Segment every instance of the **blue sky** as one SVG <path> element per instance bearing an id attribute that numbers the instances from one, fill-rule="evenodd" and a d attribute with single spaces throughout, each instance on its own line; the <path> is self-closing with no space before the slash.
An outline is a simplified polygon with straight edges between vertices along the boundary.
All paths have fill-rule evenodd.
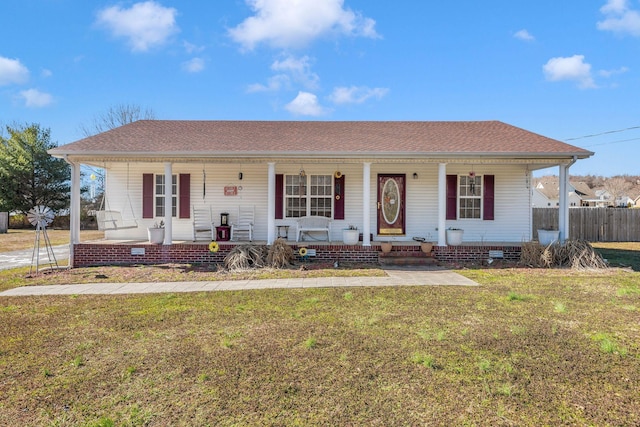
<path id="1" fill-rule="evenodd" d="M 571 174 L 640 174 L 640 0 L 542 0 L 525 2 L 504 0 L 442 2 L 339 0 L 132 1 L 4 0 L 0 4 L 0 125 L 35 122 L 51 129 L 53 139 L 62 145 L 81 138 L 80 125 L 89 125 L 94 117 L 116 104 L 136 104 L 153 110 L 158 119 L 291 120 L 499 120 L 597 152 L 593 158 L 573 165 Z"/>

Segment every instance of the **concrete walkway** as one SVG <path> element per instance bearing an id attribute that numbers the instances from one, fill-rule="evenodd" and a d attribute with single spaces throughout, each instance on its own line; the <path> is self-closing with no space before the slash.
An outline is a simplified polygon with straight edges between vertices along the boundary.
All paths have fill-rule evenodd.
<path id="1" fill-rule="evenodd" d="M 294 288 L 359 287 L 448 285 L 459 286 L 479 286 L 476 282 L 450 270 L 438 270 L 412 267 L 402 268 L 384 269 L 389 276 L 383 277 L 333 277 L 311 278 L 253 280 L 177 282 L 131 283 L 100 283 L 65 285 L 27 286 L 10 289 L 0 293 L 1 296 L 53 295 L 130 294 L 175 292 L 203 292 L 257 289 Z"/>

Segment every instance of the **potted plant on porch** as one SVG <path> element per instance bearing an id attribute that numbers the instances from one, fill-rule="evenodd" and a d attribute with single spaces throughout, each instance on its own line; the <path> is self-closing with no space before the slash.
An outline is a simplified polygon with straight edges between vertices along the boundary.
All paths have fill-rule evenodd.
<path id="1" fill-rule="evenodd" d="M 546 246 L 559 241 L 559 230 L 547 229 L 538 229 L 538 240 L 540 244 Z"/>
<path id="2" fill-rule="evenodd" d="M 153 227 L 147 227 L 148 233 L 148 239 L 150 243 L 155 244 L 162 244 L 164 241 L 164 222 L 160 220 L 160 223 L 154 223 Z"/>
<path id="3" fill-rule="evenodd" d="M 430 255 L 432 251 L 433 247 L 433 242 L 431 241 L 431 237 L 430 233 L 427 233 L 427 235 L 426 239 L 422 240 L 420 244 L 421 250 L 424 254 Z"/>
<path id="4" fill-rule="evenodd" d="M 357 226 L 351 225 L 349 225 L 348 228 L 343 229 L 343 241 L 345 245 L 353 245 L 358 243 L 359 239 L 359 234 Z"/>
<path id="5" fill-rule="evenodd" d="M 464 231 L 463 229 L 450 227 L 446 231 L 446 236 L 447 244 L 452 246 L 456 246 L 462 244 L 463 235 Z"/>
<path id="6" fill-rule="evenodd" d="M 382 241 L 380 244 L 381 250 L 383 253 L 387 253 L 391 252 L 393 244 L 391 241 Z"/>

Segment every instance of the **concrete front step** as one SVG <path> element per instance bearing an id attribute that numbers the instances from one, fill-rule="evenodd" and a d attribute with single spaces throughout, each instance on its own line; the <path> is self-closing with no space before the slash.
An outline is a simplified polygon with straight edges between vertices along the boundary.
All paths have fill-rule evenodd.
<path id="1" fill-rule="evenodd" d="M 394 265 L 398 266 L 405 265 L 424 265 L 422 266 L 435 265 L 438 263 L 436 259 L 421 252 L 395 252 L 394 251 L 387 253 L 379 253 L 378 260 L 379 264 L 385 266 L 392 266 Z"/>

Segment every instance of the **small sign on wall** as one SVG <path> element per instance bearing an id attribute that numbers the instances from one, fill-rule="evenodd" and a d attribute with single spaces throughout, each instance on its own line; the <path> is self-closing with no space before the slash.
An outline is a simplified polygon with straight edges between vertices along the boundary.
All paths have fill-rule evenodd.
<path id="1" fill-rule="evenodd" d="M 224 189 L 224 196 L 237 196 L 238 191 L 238 187 L 236 186 L 225 186 Z"/>

